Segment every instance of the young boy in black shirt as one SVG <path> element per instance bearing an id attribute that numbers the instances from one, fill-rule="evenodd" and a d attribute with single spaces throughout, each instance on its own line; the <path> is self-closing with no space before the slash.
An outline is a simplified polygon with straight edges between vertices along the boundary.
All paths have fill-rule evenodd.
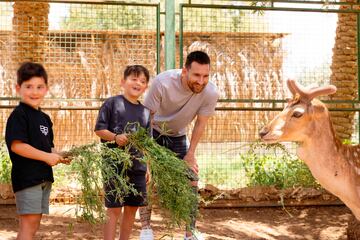
<path id="1" fill-rule="evenodd" d="M 99 111 L 97 122 L 95 128 L 95 133 L 100 137 L 102 141 L 115 141 L 118 147 L 123 147 L 128 143 L 127 134 L 137 130 L 130 127 L 136 127 L 138 123 L 142 128 L 150 129 L 150 111 L 141 104 L 138 100 L 147 88 L 149 80 L 149 73 L 147 69 L 140 65 L 132 65 L 125 68 L 123 79 L 121 81 L 121 85 L 124 91 L 122 95 L 117 95 L 106 100 Z M 140 153 L 133 149 L 130 149 L 133 159 L 133 165 L 127 172 L 130 183 L 134 184 L 135 188 L 140 195 L 134 195 L 126 196 L 123 203 L 118 200 L 112 193 L 113 188 L 110 183 L 105 183 L 105 205 L 107 208 L 107 220 L 104 226 L 104 240 L 114 240 L 116 232 L 116 225 L 119 218 L 121 219 L 120 228 L 120 239 L 123 240 L 129 239 L 134 222 L 136 212 L 139 206 L 146 206 L 146 176 L 147 168 L 146 164 L 141 163 L 137 158 L 141 157 Z M 122 215 L 122 208 L 124 205 L 124 210 Z"/>
<path id="2" fill-rule="evenodd" d="M 49 214 L 49 197 L 53 180 L 54 182 L 52 167 L 61 162 L 67 163 L 60 154 L 54 151 L 52 123 L 50 117 L 40 110 L 40 106 L 48 90 L 47 79 L 47 74 L 42 65 L 30 62 L 24 62 L 17 71 L 17 79 L 16 90 L 20 97 L 20 103 L 12 112 L 7 121 L 5 138 L 12 164 L 11 178 L 13 190 L 15 194 L 17 211 L 19 215 L 19 231 L 16 239 L 32 239 L 39 228 L 42 214 Z"/>

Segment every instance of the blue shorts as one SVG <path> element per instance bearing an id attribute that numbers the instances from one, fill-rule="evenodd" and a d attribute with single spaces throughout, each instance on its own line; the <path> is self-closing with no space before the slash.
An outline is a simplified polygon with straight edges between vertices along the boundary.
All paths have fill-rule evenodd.
<path id="1" fill-rule="evenodd" d="M 147 201 L 146 180 L 145 174 L 142 174 L 138 175 L 128 175 L 129 179 L 129 181 L 137 191 L 138 194 L 135 195 L 131 193 L 127 196 L 124 197 L 123 201 L 120 201 L 120 199 L 117 199 L 115 194 L 114 193 L 115 188 L 113 183 L 108 183 L 104 184 L 105 198 L 105 206 L 108 208 L 117 208 L 125 206 L 145 206 L 147 205 Z"/>
<path id="2" fill-rule="evenodd" d="M 38 185 L 32 186 L 16 192 L 15 193 L 16 205 L 18 215 L 33 214 L 49 214 L 49 199 L 52 186 L 52 182 L 45 182 Z"/>

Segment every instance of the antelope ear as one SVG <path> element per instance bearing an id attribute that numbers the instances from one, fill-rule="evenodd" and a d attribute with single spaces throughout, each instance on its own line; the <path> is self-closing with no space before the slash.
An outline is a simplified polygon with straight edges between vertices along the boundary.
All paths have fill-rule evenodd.
<path id="1" fill-rule="evenodd" d="M 294 84 L 295 80 L 291 79 L 288 79 L 287 82 L 287 86 L 292 95 L 295 96 L 297 92 L 295 88 L 294 89 Z"/>
<path id="2" fill-rule="evenodd" d="M 313 104 L 312 103 L 311 107 L 315 117 L 316 118 L 320 116 L 323 116 L 323 114 L 326 110 L 326 109 L 325 105 L 321 104 L 315 104 L 317 103 Z"/>

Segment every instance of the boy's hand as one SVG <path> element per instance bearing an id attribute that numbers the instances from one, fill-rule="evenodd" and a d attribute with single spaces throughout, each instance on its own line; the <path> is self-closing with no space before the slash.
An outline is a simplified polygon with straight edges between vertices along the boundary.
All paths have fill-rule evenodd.
<path id="1" fill-rule="evenodd" d="M 62 163 L 68 165 L 71 163 L 72 159 L 69 157 L 65 157 L 67 158 L 63 158 L 63 160 L 60 160 L 59 163 Z"/>
<path id="2" fill-rule="evenodd" d="M 64 158 L 70 158 L 71 157 L 71 153 L 67 151 L 62 151 L 60 152 L 55 152 L 57 153 L 63 157 Z"/>
<path id="3" fill-rule="evenodd" d="M 118 145 L 119 146 L 124 146 L 128 143 L 128 139 L 126 135 L 127 134 L 118 134 L 120 135 L 116 135 L 115 140 L 115 141 Z"/>
<path id="4" fill-rule="evenodd" d="M 62 156 L 56 153 L 49 153 L 49 157 L 46 162 L 48 165 L 53 166 L 57 165 L 59 163 L 64 160 Z"/>
<path id="5" fill-rule="evenodd" d="M 71 152 L 62 151 L 64 152 L 60 152 L 59 155 L 61 155 L 63 159 L 63 160 L 60 161 L 60 163 L 67 164 L 67 165 L 71 163 L 72 159 L 72 157 L 70 153 Z"/>

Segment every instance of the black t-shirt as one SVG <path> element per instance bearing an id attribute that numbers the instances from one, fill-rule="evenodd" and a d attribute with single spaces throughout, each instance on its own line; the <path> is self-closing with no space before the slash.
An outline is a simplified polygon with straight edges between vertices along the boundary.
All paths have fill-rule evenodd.
<path id="1" fill-rule="evenodd" d="M 146 108 L 139 102 L 138 104 L 134 104 L 130 102 L 122 95 L 118 95 L 110 98 L 106 100 L 100 109 L 95 127 L 95 131 L 100 130 L 108 130 L 116 134 L 129 133 L 133 132 L 137 130 L 137 122 L 142 128 L 150 129 L 150 111 Z M 135 157 L 133 160 L 133 165 L 128 174 L 144 174 L 146 171 L 146 164 L 143 164 L 136 159 L 143 156 L 139 152 L 134 149 L 130 149 L 131 154 Z"/>
<path id="2" fill-rule="evenodd" d="M 5 137 L 6 142 L 12 164 L 12 169 L 11 173 L 12 185 L 14 192 L 36 185 L 46 181 L 54 182 L 52 167 L 48 165 L 44 162 L 23 157 L 11 151 L 11 143 L 16 140 L 26 143 L 37 149 L 50 153 L 53 146 L 53 136 L 52 123 L 50 117 L 40 110 L 35 109 L 24 103 L 20 102 L 18 106 L 12 112 L 7 121 Z"/>

